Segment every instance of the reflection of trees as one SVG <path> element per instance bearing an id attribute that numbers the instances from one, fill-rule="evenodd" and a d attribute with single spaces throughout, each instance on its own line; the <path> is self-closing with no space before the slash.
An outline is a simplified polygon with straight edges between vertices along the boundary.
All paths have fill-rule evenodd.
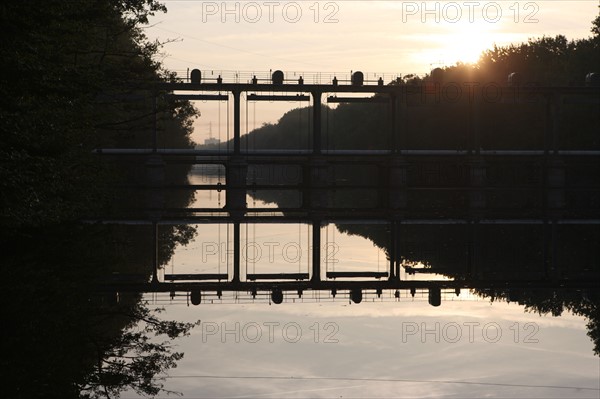
<path id="1" fill-rule="evenodd" d="M 480 262 L 474 276 L 468 268 L 468 250 L 471 240 L 466 226 L 427 226 L 401 226 L 399 242 L 399 261 L 423 263 L 434 272 L 458 280 L 466 280 L 474 278 L 509 280 L 553 278 L 547 276 L 542 257 L 541 226 L 488 226 L 478 231 L 479 241 Z M 569 290 L 560 288 L 560 280 L 574 278 L 596 278 L 600 272 L 600 249 L 597 244 L 600 240 L 600 227 L 592 225 L 559 226 L 557 244 L 552 250 L 558 274 L 553 277 L 557 280 L 556 289 L 525 289 L 517 288 L 495 289 L 475 289 L 476 294 L 494 301 L 506 301 L 517 302 L 525 307 L 526 311 L 543 315 L 550 314 L 556 317 L 567 311 L 586 318 L 588 335 L 594 343 L 594 353 L 600 356 L 600 298 L 595 290 Z M 389 254 L 389 227 L 380 225 L 340 224 L 338 229 L 349 234 L 358 235 L 370 240 Z"/>
<path id="2" fill-rule="evenodd" d="M 533 312 L 543 315 L 550 314 L 555 317 L 560 316 L 564 311 L 568 311 L 576 315 L 582 316 L 586 318 L 587 322 L 588 335 L 594 343 L 594 353 L 600 357 L 600 299 L 597 292 L 584 290 L 548 289 L 508 290 L 479 289 L 474 291 L 479 295 L 488 298 L 492 301 L 515 301 L 524 306 L 526 311 Z"/>
<path id="3" fill-rule="evenodd" d="M 104 295 L 96 292 L 96 282 L 115 272 L 122 278 L 129 276 L 147 281 L 151 270 L 145 246 L 122 241 L 120 237 L 132 237 L 124 227 L 65 225 L 60 227 L 23 231 L 17 236 L 1 237 L 6 245 L 2 255 L 2 275 L 9 283 L 4 291 L 8 302 L 5 307 L 5 318 L 12 321 L 3 332 L 4 349 L 2 359 L 6 396 L 17 398 L 50 397 L 78 397 L 80 393 L 86 397 L 111 397 L 126 389 L 134 389 L 143 394 L 156 395 L 161 386 L 156 376 L 172 367 L 183 354 L 174 351 L 168 341 L 160 340 L 161 334 L 171 339 L 186 335 L 193 324 L 161 320 L 158 314 L 145 305 L 138 294 L 120 295 L 118 302 L 114 295 Z M 126 245 L 128 257 L 121 256 Z"/>
<path id="4" fill-rule="evenodd" d="M 174 76 L 153 60 L 161 44 L 148 42 L 140 25 L 146 23 L 150 15 L 165 8 L 154 0 L 67 2 L 52 0 L 42 2 L 2 4 L 0 18 L 3 28 L 3 44 L 0 48 L 0 102 L 0 158 L 0 214 L 2 246 L 1 269 L 6 282 L 5 318 L 11 323 L 3 329 L 3 357 L 4 396 L 14 398 L 79 397 L 81 393 L 91 397 L 108 397 L 130 387 L 152 396 L 160 386 L 153 378 L 181 357 L 167 344 L 151 342 L 152 335 L 185 336 L 191 325 L 162 321 L 141 302 L 140 296 L 121 297 L 120 302 L 95 294 L 97 281 L 116 272 L 119 277 L 147 281 L 152 271 L 152 232 L 148 227 L 82 226 L 74 221 L 123 214 L 126 208 L 144 203 L 144 193 L 116 191 L 117 184 L 141 183 L 147 170 L 131 166 L 145 162 L 144 158 L 112 162 L 91 153 L 97 147 L 138 148 L 152 145 L 155 125 L 159 134 L 159 147 L 191 148 L 192 118 L 198 113 L 189 102 L 162 98 L 155 103 L 154 83 L 174 80 Z M 160 228 L 159 262 L 165 264 L 177 243 L 186 243 L 195 232 L 185 225 Z M 186 183 L 188 166 L 180 165 L 165 170 L 166 182 Z M 193 194 L 179 192 L 165 194 L 165 201 L 185 208 Z M 139 323 L 148 328 L 136 331 L 133 327 Z"/>
<path id="5" fill-rule="evenodd" d="M 157 380 L 157 375 L 162 375 L 171 368 L 176 367 L 176 362 L 183 357 L 183 353 L 175 352 L 168 341 L 154 341 L 155 336 L 165 335 L 170 339 L 188 335 L 189 331 L 196 324 L 160 320 L 156 314 L 160 309 L 152 311 L 139 301 L 139 298 L 134 298 L 130 303 L 122 302 L 115 306 L 99 306 L 98 312 L 95 316 L 95 327 L 88 330 L 88 341 L 91 345 L 91 359 L 95 360 L 91 370 L 78 385 L 84 397 L 108 397 L 117 396 L 126 388 L 132 389 L 139 394 L 148 395 L 158 395 L 164 386 Z M 143 327 L 139 328 L 140 323 Z"/>

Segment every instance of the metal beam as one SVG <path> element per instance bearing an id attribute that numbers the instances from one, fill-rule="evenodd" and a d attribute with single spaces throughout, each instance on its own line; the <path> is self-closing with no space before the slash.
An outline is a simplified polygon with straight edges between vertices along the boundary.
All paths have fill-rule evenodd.
<path id="1" fill-rule="evenodd" d="M 93 153 L 101 155 L 132 155 L 130 156 L 153 154 L 180 156 L 217 156 L 226 157 L 234 154 L 230 151 L 186 149 L 185 148 L 177 149 L 157 149 L 156 151 L 148 148 L 106 148 L 102 149 L 94 149 Z M 267 156 L 276 158 L 278 156 L 284 157 L 305 156 L 311 152 L 310 150 L 257 150 L 241 152 L 238 153 L 247 157 L 254 157 Z M 414 149 L 410 150 L 402 150 L 402 155 L 421 156 L 464 156 L 469 154 L 467 150 L 442 149 L 436 150 L 421 150 Z M 359 156 L 366 157 L 376 155 L 381 155 L 390 154 L 392 150 L 321 150 L 321 154 L 329 155 L 350 156 Z M 540 156 L 544 155 L 544 150 L 481 150 L 479 154 L 489 156 Z M 600 156 L 600 150 L 559 150 L 555 154 L 565 156 Z"/>
<path id="2" fill-rule="evenodd" d="M 271 292 L 275 287 L 284 291 L 312 290 L 317 291 L 329 291 L 333 289 L 338 291 L 357 289 L 365 290 L 428 289 L 438 288 L 443 289 L 454 289 L 458 288 L 473 289 L 482 289 L 489 288 L 503 289 L 508 287 L 520 289 L 552 289 L 556 288 L 567 289 L 597 289 L 597 273 L 591 278 L 563 279 L 562 280 L 550 279 L 483 279 L 471 278 L 467 280 L 452 281 L 448 280 L 398 280 L 338 281 L 331 280 L 315 282 L 311 280 L 303 281 L 276 281 L 230 282 L 180 282 L 151 284 L 151 283 L 102 283 L 98 285 L 98 290 L 126 292 L 169 292 L 178 291 L 189 292 L 193 290 L 229 292 L 257 290 L 255 291 Z"/>
<path id="3" fill-rule="evenodd" d="M 309 273 L 265 273 L 259 274 L 253 273 L 251 274 L 247 274 L 246 279 L 250 281 L 261 280 L 309 280 Z"/>
<path id="4" fill-rule="evenodd" d="M 310 96 L 306 95 L 266 95 L 248 94 L 247 101 L 289 101 L 287 102 L 296 101 L 310 101 Z"/>
<path id="5" fill-rule="evenodd" d="M 326 275 L 328 279 L 329 278 L 384 278 L 389 276 L 388 272 L 383 272 L 361 271 L 327 271 Z"/>
<path id="6" fill-rule="evenodd" d="M 420 89 L 425 90 L 425 86 L 391 85 L 366 84 L 361 86 L 351 85 L 317 84 L 302 84 L 304 85 L 290 84 L 277 85 L 258 83 L 260 84 L 242 83 L 202 83 L 198 84 L 186 83 L 157 83 L 156 89 L 173 92 L 178 91 L 231 92 L 235 91 L 256 92 L 292 92 L 297 93 L 318 91 L 324 93 L 381 93 L 414 94 L 415 89 Z M 600 92 L 600 87 L 578 86 L 540 86 L 538 87 L 528 86 L 517 87 L 517 96 L 537 94 L 557 93 L 567 95 L 598 95 Z M 506 86 L 497 88 L 500 92 L 509 94 L 515 92 L 515 88 Z"/>
<path id="7" fill-rule="evenodd" d="M 388 103 L 391 99 L 379 96 L 369 97 L 344 97 L 330 96 L 326 98 L 328 103 Z"/>
<path id="8" fill-rule="evenodd" d="M 200 280 L 228 280 L 228 274 L 220 273 L 222 274 L 214 273 L 205 273 L 201 274 L 164 274 L 164 281 L 179 281 Z"/>
<path id="9" fill-rule="evenodd" d="M 169 97 L 175 98 L 179 100 L 187 100 L 216 101 L 225 101 L 229 99 L 228 95 L 218 94 L 170 94 Z"/>

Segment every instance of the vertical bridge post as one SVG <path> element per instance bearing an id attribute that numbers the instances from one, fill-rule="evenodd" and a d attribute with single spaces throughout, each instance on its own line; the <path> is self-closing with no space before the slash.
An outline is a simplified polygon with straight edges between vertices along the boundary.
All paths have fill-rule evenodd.
<path id="1" fill-rule="evenodd" d="M 313 103 L 313 155 L 320 155 L 322 150 L 321 145 L 321 129 L 322 123 L 321 119 L 322 97 L 322 92 L 318 91 L 312 91 Z"/>
<path id="2" fill-rule="evenodd" d="M 558 156 L 559 145 L 560 103 L 561 97 L 556 93 L 552 93 L 547 96 L 547 115 L 545 135 L 545 167 L 546 207 L 549 212 L 548 216 L 553 219 L 561 216 L 562 210 L 566 204 L 565 189 L 566 181 L 566 177 L 564 161 Z"/>
<path id="3" fill-rule="evenodd" d="M 321 281 L 321 219 L 313 219 L 312 226 L 312 244 L 313 248 L 312 257 L 312 271 L 311 282 L 316 283 Z"/>
<path id="4" fill-rule="evenodd" d="M 322 153 L 322 139 L 321 132 L 322 122 L 321 118 L 322 110 L 322 92 L 318 91 L 312 91 L 313 103 L 313 141 L 312 156 L 310 157 L 309 174 L 310 178 L 308 184 L 311 189 L 307 190 L 310 194 L 309 201 L 310 208 L 325 208 L 327 205 L 327 163 L 319 157 Z M 312 223 L 312 244 L 313 248 L 312 257 L 312 271 L 311 282 L 318 283 L 321 279 L 321 220 L 317 216 Z"/>
<path id="5" fill-rule="evenodd" d="M 243 212 L 246 208 L 246 182 L 248 166 L 246 161 L 241 154 L 241 137 L 240 96 L 241 92 L 237 90 L 232 91 L 234 102 L 234 147 L 233 154 L 226 166 L 226 206 L 229 211 L 234 211 Z"/>
<path id="6" fill-rule="evenodd" d="M 240 221 L 233 221 L 233 257 L 234 255 L 233 264 L 233 268 L 232 283 L 240 283 Z"/>
<path id="7" fill-rule="evenodd" d="M 313 143 L 312 154 L 309 159 L 308 172 L 303 175 L 308 178 L 304 182 L 307 195 L 304 201 L 304 206 L 313 209 L 325 209 L 328 205 L 329 174 L 327 163 L 322 155 L 322 142 L 321 129 L 322 125 L 321 110 L 322 104 L 321 102 L 322 92 L 317 91 L 312 92 L 313 100 Z"/>
<path id="8" fill-rule="evenodd" d="M 408 204 L 407 190 L 408 180 L 408 162 L 402 154 L 403 146 L 402 147 L 400 124 L 401 113 L 400 111 L 401 99 L 392 94 L 390 98 L 390 103 L 391 129 L 390 133 L 391 137 L 392 153 L 387 166 L 388 171 L 387 175 L 388 191 L 387 205 L 391 216 L 398 218 L 402 215 L 398 212 L 405 210 Z"/>
<path id="9" fill-rule="evenodd" d="M 468 164 L 469 174 L 469 183 L 468 204 L 471 218 L 476 219 L 481 219 L 486 208 L 486 195 L 485 188 L 487 180 L 487 165 L 481 153 L 480 122 L 481 116 L 481 105 L 482 97 L 480 92 L 473 92 L 469 99 L 470 121 L 470 129 L 469 151 L 470 155 Z"/>

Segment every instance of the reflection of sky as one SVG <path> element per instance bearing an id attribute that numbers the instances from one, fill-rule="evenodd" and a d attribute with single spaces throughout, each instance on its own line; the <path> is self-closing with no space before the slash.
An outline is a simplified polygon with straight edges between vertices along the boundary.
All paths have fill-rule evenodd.
<path id="1" fill-rule="evenodd" d="M 165 389 L 182 392 L 187 398 L 218 397 L 351 397 L 598 397 L 600 362 L 593 354 L 593 344 L 586 334 L 585 318 L 566 314 L 558 318 L 527 313 L 516 303 L 492 303 L 479 299 L 462 289 L 460 296 L 445 295 L 441 307 L 431 307 L 420 291 L 413 300 L 404 290 L 399 301 L 395 301 L 391 292 L 384 292 L 382 302 L 371 294 L 359 305 L 351 304 L 342 292 L 333 300 L 328 293 L 322 293 L 318 303 L 315 293 L 307 292 L 293 303 L 270 306 L 263 297 L 252 304 L 249 295 L 237 304 L 207 304 L 210 300 L 206 296 L 201 305 L 187 307 L 185 297 L 169 304 L 168 294 L 147 297 L 157 305 L 166 304 L 165 318 L 186 321 L 203 320 L 190 337 L 176 341 L 177 349 L 186 355 L 165 381 Z M 302 258 L 299 264 L 282 256 L 281 249 L 289 242 L 301 242 L 305 252 L 310 235 L 307 224 L 261 225 L 248 225 L 248 239 L 265 249 L 271 245 L 276 251 L 272 263 L 264 252 L 260 262 L 249 265 L 249 271 L 264 272 L 309 270 Z M 331 225 L 323 228 L 322 235 L 338 246 L 336 270 L 374 270 L 386 268 L 385 255 L 368 240 L 343 234 Z M 223 271 L 227 264 L 218 265 L 219 254 L 208 256 L 203 264 L 203 243 L 227 239 L 226 226 L 198 225 L 198 237 L 185 248 L 178 248 L 168 272 L 182 273 Z M 208 193 L 197 193 L 198 204 L 207 199 Z M 286 299 L 291 302 L 296 293 L 288 293 Z M 242 228 L 242 241 L 245 242 L 246 229 Z M 594 388 L 589 390 L 557 387 Z M 236 340 L 236 322 L 240 327 Z M 131 392 L 123 397 L 136 397 Z"/>
<path id="2" fill-rule="evenodd" d="M 242 224 L 240 229 L 241 237 L 241 260 L 243 273 L 292 273 L 309 272 L 312 254 L 312 227 L 307 224 Z M 165 270 L 166 273 L 224 273 L 228 268 L 231 274 L 233 259 L 233 227 L 229 224 L 201 224 L 196 226 L 197 236 L 188 246 L 178 249 Z M 358 236 L 351 236 L 340 233 L 333 223 L 322 227 L 322 249 L 323 273 L 327 270 L 336 271 L 386 271 L 389 266 L 384 251 L 374 246 L 370 241 Z M 215 207 L 224 205 L 225 193 L 215 193 L 211 191 L 197 191 L 193 207 Z M 190 184 L 216 184 L 218 178 L 196 174 L 190 174 Z M 256 207 L 264 207 L 264 202 L 249 197 L 248 203 Z"/>
<path id="3" fill-rule="evenodd" d="M 305 224 L 241 224 L 241 259 L 242 273 L 308 273 L 311 265 L 312 247 L 310 236 L 312 227 Z M 203 224 L 195 226 L 199 235 L 186 248 L 182 248 L 175 254 L 166 270 L 167 273 L 223 273 L 232 267 L 233 235 L 231 225 L 221 224 Z M 334 225 L 322 226 L 322 251 L 323 271 L 386 271 L 389 267 L 389 263 L 384 252 L 362 237 L 341 234 Z"/>
<path id="4" fill-rule="evenodd" d="M 182 392 L 187 398 L 214 397 L 400 397 L 598 397 L 600 362 L 592 353 L 592 343 L 587 336 L 583 318 L 569 315 L 556 318 L 524 313 L 522 307 L 514 304 L 465 301 L 445 301 L 440 308 L 433 308 L 423 301 L 351 305 L 343 302 L 270 305 L 265 304 L 186 307 L 182 305 L 169 305 L 164 317 L 190 321 L 201 319 L 203 324 L 189 337 L 176 342 L 177 350 L 185 352 L 184 358 L 166 380 L 165 388 Z M 235 323 L 239 323 L 239 344 L 234 333 L 221 334 L 223 327 L 235 332 Z M 593 390 L 551 388 L 550 386 L 589 388 Z M 269 336 L 269 325 L 273 326 L 272 343 Z M 249 378 L 209 378 L 205 376 Z M 458 381 L 481 384 L 457 384 Z M 431 331 L 423 335 L 423 327 Z M 326 344 L 327 339 L 339 341 Z M 328 377 L 344 379 L 323 380 Z M 136 397 L 128 393 L 123 397 Z"/>

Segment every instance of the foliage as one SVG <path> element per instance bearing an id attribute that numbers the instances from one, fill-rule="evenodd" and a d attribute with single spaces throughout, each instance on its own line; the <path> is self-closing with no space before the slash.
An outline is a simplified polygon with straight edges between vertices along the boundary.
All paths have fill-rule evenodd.
<path id="1" fill-rule="evenodd" d="M 158 341 L 154 336 L 165 335 L 171 339 L 189 335 L 189 330 L 200 323 L 186 323 L 160 320 L 156 314 L 162 311 L 156 308 L 153 313 L 145 305 L 138 302 L 133 305 L 129 305 L 106 309 L 104 313 L 100 313 L 97 317 L 103 320 L 107 318 L 122 317 L 127 322 L 125 330 L 120 334 L 115 335 L 110 333 L 101 336 L 99 329 L 90 329 L 96 333 L 92 340 L 97 359 L 96 365 L 79 386 L 83 398 L 117 397 L 126 387 L 141 395 L 156 395 L 162 392 L 170 392 L 164 390 L 159 377 L 169 369 L 176 367 L 178 361 L 183 357 L 183 353 L 172 351 L 172 347 L 169 341 Z"/>
<path id="2" fill-rule="evenodd" d="M 139 244 L 148 241 L 136 237 L 151 236 L 151 229 L 132 229 L 126 226 L 74 224 L 20 230 L 18 235 L 2 235 L 2 242 L 6 244 L 1 259 L 1 272 L 5 278 L 13 283 L 4 288 L 8 303 L 3 315 L 9 321 L 3 330 L 3 355 L 0 361 L 4 377 L 9 382 L 4 385 L 5 394 L 12 398 L 74 398 L 84 394 L 88 397 L 115 397 L 125 389 L 135 389 L 149 395 L 159 392 L 162 388 L 160 377 L 184 355 L 175 351 L 168 340 L 186 336 L 195 323 L 183 323 L 161 319 L 160 310 L 150 309 L 137 293 L 119 293 L 118 300 L 113 291 L 98 291 L 98 284 L 107 282 L 107 276 L 130 276 L 147 282 L 149 270 L 147 248 Z"/>
<path id="3" fill-rule="evenodd" d="M 157 82 L 174 81 L 175 77 L 154 59 L 162 43 L 148 41 L 141 28 L 154 13 L 167 11 L 157 0 L 80 1 L 34 0 L 26 2 L 4 2 L 0 4 L 0 23 L 4 30 L 0 47 L 0 181 L 0 223 L 2 227 L 2 273 L 11 283 L 6 292 L 9 300 L 5 317 L 13 322 L 3 330 L 5 348 L 1 362 L 4 375 L 10 383 L 5 385 L 5 394 L 13 398 L 52 397 L 78 397 L 83 387 L 88 397 L 109 397 L 131 386 L 144 394 L 156 394 L 162 387 L 154 377 L 176 364 L 183 354 L 174 352 L 167 342 L 153 340 L 155 335 L 165 335 L 170 339 L 186 335 L 193 325 L 160 320 L 135 294 L 113 306 L 109 299 L 95 294 L 100 277 L 115 272 L 146 281 L 151 271 L 148 240 L 152 235 L 147 227 L 135 228 L 81 225 L 76 222 L 82 219 L 116 214 L 142 198 L 139 194 L 124 193 L 115 189 L 116 185 L 136 183 L 143 173 L 124 162 L 102 158 L 92 152 L 97 147 L 146 147 L 152 145 L 154 125 L 158 128 L 159 145 L 191 149 L 192 120 L 199 114 L 189 102 L 163 98 L 155 103 Z M 166 264 L 177 243 L 187 243 L 195 233 L 189 226 L 171 226 L 160 229 L 159 261 Z M 177 166 L 166 171 L 167 179 L 178 184 L 186 181 L 189 166 Z M 181 193 L 168 199 L 177 206 L 187 206 L 193 193 Z M 142 330 L 134 330 L 140 320 L 146 324 Z"/>
<path id="4" fill-rule="evenodd" d="M 5 226 L 41 225 L 75 219 L 102 211 L 112 202 L 112 186 L 115 170 L 92 153 L 95 147 L 148 146 L 152 141 L 151 128 L 157 118 L 160 129 L 169 129 L 169 134 L 161 134 L 183 148 L 190 148 L 191 119 L 197 114 L 189 102 L 164 101 L 154 110 L 155 82 L 173 79 L 173 75 L 163 69 L 153 58 L 161 44 L 147 40 L 139 25 L 146 22 L 149 16 L 166 8 L 155 0 L 124 0 L 115 2 L 104 0 L 94 2 L 49 0 L 51 1 L 13 2 L 0 4 L 0 21 L 3 27 L 3 42 L 0 48 L 0 66 L 3 71 L 0 81 L 0 221 Z"/>

